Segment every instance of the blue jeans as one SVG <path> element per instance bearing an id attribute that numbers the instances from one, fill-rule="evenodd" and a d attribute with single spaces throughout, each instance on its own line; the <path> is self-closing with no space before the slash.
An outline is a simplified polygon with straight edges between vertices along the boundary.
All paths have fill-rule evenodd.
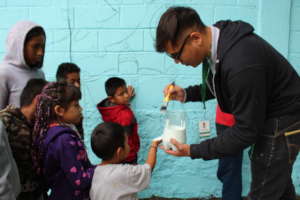
<path id="1" fill-rule="evenodd" d="M 219 164 L 217 174 L 218 179 L 223 183 L 222 194 L 222 199 L 225 200 L 240 200 L 242 199 L 241 194 L 242 196 L 242 168 L 243 152 L 241 152 L 235 156 L 230 156 L 219 159 Z"/>
<path id="2" fill-rule="evenodd" d="M 217 172 L 217 176 L 219 180 L 223 183 L 222 192 L 222 199 L 225 200 L 241 200 L 242 198 L 242 169 L 243 151 L 240 152 L 233 156 L 229 156 L 219 159 L 219 163 Z M 228 128 L 227 126 L 216 124 L 217 132 L 218 135 L 222 134 L 224 130 Z"/>

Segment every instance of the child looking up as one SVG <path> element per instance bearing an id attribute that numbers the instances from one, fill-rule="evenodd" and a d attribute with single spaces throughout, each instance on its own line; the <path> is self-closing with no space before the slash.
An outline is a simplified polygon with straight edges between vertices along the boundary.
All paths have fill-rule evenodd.
<path id="1" fill-rule="evenodd" d="M 94 167 L 90 162 L 83 144 L 78 133 L 74 127 L 74 124 L 77 124 L 81 118 L 81 108 L 78 102 L 80 100 L 81 96 L 80 90 L 75 86 L 64 83 L 53 82 L 48 84 L 43 90 L 38 99 L 36 115 L 36 120 L 34 128 L 34 132 L 36 136 L 35 141 L 35 156 L 37 171 L 43 175 L 47 186 L 51 191 L 49 200 L 55 200 L 66 199 L 79 200 L 88 199 Z"/>
<path id="2" fill-rule="evenodd" d="M 129 96 L 128 91 L 126 83 L 123 79 L 117 77 L 113 77 L 108 79 L 105 83 L 105 89 L 108 97 L 100 102 L 97 107 L 101 115 L 104 122 L 114 122 L 122 125 L 125 130 L 128 134 L 128 143 L 130 147 L 130 151 L 127 157 L 124 158 L 123 163 L 133 164 L 137 164 L 138 157 L 138 153 L 140 146 L 140 141 L 138 133 L 138 125 L 136 120 L 134 114 L 129 106 L 130 94 Z"/>
<path id="3" fill-rule="evenodd" d="M 128 138 L 124 128 L 117 123 L 105 122 L 98 125 L 93 131 L 91 141 L 91 145 L 93 152 L 103 161 L 96 167 L 90 192 L 90 196 L 91 200 L 117 200 L 124 199 L 137 200 L 137 192 L 138 192 L 146 188 L 150 183 L 151 173 L 156 163 L 156 154 L 158 145 L 162 141 L 153 141 L 150 147 L 146 163 L 142 165 L 137 165 L 121 164 L 123 160 L 127 157 L 130 151 L 130 148 L 128 144 Z"/>

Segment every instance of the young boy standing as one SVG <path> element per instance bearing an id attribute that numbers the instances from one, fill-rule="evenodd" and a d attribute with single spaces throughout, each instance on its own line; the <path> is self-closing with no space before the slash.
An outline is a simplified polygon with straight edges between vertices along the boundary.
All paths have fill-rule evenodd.
<path id="1" fill-rule="evenodd" d="M 91 200 L 109 200 L 132 199 L 137 199 L 137 192 L 138 192 L 144 189 L 150 184 L 151 172 L 155 166 L 156 160 L 157 147 L 161 141 L 153 141 L 148 152 L 148 157 L 145 164 L 139 165 L 135 165 L 121 164 L 124 159 L 128 157 L 130 150 L 128 143 L 128 138 L 124 128 L 117 123 L 105 122 L 98 125 L 93 131 L 91 139 L 91 146 L 93 151 L 102 161 L 96 168 L 94 173 L 90 195 Z"/>
<path id="2" fill-rule="evenodd" d="M 130 151 L 128 155 L 123 162 L 130 164 L 137 164 L 138 157 L 138 153 L 140 146 L 140 141 L 138 133 L 138 125 L 136 120 L 134 114 L 129 106 L 130 94 L 129 96 L 128 91 L 126 83 L 123 79 L 117 77 L 113 77 L 108 79 L 105 83 L 105 89 L 108 97 L 96 105 L 101 115 L 104 122 L 112 122 L 117 123 L 123 126 L 128 135 L 128 143 L 130 147 Z"/>

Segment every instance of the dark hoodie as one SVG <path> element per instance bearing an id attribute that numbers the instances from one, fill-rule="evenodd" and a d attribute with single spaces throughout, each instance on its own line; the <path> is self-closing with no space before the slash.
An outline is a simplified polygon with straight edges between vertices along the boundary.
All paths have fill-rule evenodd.
<path id="1" fill-rule="evenodd" d="M 243 149 L 255 143 L 263 133 L 266 120 L 278 117 L 294 115 L 300 111 L 300 80 L 298 74 L 284 57 L 268 43 L 254 33 L 253 27 L 247 23 L 240 21 L 221 21 L 213 25 L 220 29 L 220 34 L 218 42 L 216 72 L 214 81 L 210 73 L 209 80 L 210 89 L 214 82 L 217 100 L 221 110 L 227 113 L 231 113 L 235 116 L 236 124 L 217 137 L 204 141 L 199 144 L 191 145 L 191 158 L 213 159 L 223 157 L 227 155 L 233 155 Z M 201 101 L 201 96 L 200 92 L 201 85 L 186 87 L 187 101 Z M 207 91 L 207 100 L 214 97 L 209 89 Z"/>
<path id="2" fill-rule="evenodd" d="M 130 147 L 130 151 L 128 156 L 125 161 L 126 162 L 131 162 L 137 159 L 137 155 L 140 147 L 140 141 L 138 133 L 138 125 L 135 118 L 133 113 L 129 106 L 125 105 L 110 105 L 108 99 L 104 99 L 104 100 L 100 102 L 97 106 L 98 110 L 102 116 L 103 121 L 106 122 L 112 122 L 117 123 L 123 126 L 128 134 L 128 143 Z"/>

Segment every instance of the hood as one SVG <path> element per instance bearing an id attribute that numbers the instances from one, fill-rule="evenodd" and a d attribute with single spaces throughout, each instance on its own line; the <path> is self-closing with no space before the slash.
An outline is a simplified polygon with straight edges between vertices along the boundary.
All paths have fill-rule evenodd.
<path id="1" fill-rule="evenodd" d="M 75 131 L 73 131 L 70 127 L 66 126 L 64 126 L 58 125 L 60 126 L 55 126 L 48 129 L 47 132 L 46 136 L 44 140 L 45 147 L 46 145 L 47 147 L 49 143 L 56 139 L 59 135 L 66 134 L 71 134 L 69 133 L 76 135 L 77 135 Z"/>
<path id="2" fill-rule="evenodd" d="M 4 62 L 8 63 L 11 65 L 21 68 L 32 69 L 26 64 L 25 60 L 24 55 L 24 45 L 25 39 L 27 35 L 30 30 L 36 27 L 41 27 L 41 26 L 33 22 L 29 21 L 20 21 L 12 27 L 7 37 L 6 42 L 6 54 L 4 58 Z"/>
<path id="3" fill-rule="evenodd" d="M 97 108 L 100 113 L 102 116 L 103 121 L 116 121 L 116 120 L 124 109 L 127 109 L 127 106 L 123 105 L 109 105 L 109 102 L 107 98 L 101 101 L 101 102 L 97 104 Z"/>
<path id="4" fill-rule="evenodd" d="M 233 21 L 228 20 L 224 21 L 220 21 L 213 25 L 220 29 L 220 41 L 218 42 L 218 49 L 217 56 L 218 54 L 218 59 L 221 60 L 230 49 L 240 40 L 244 37 L 248 35 L 253 33 L 254 29 L 251 25 L 245 22 L 241 21 Z M 220 45 L 221 48 L 219 48 Z"/>

